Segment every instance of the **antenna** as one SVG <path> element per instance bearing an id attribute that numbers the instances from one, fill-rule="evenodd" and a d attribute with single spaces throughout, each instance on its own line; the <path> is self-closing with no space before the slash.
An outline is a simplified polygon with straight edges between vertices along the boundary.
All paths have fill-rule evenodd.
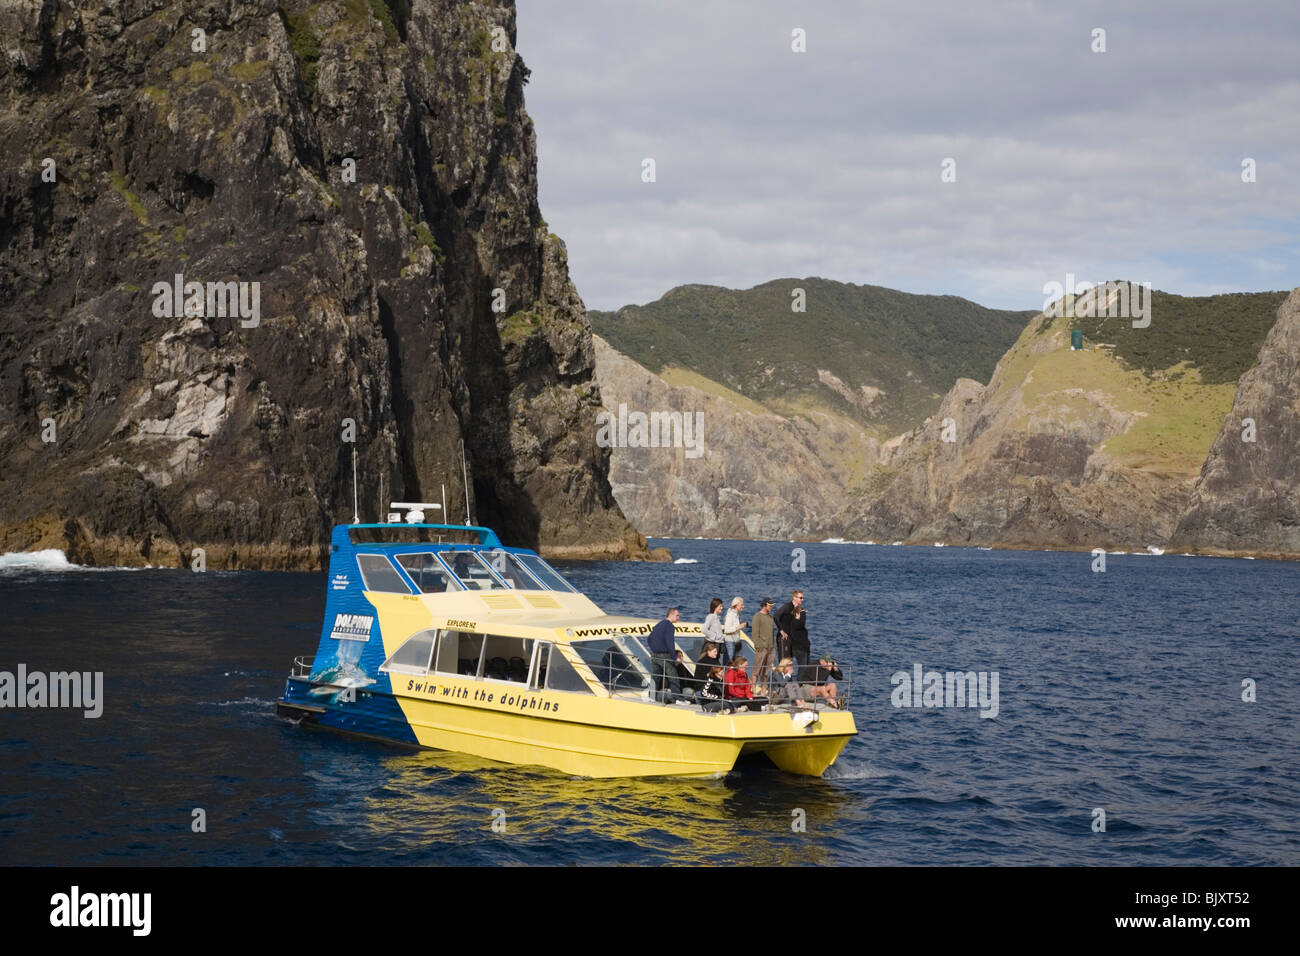
<path id="1" fill-rule="evenodd" d="M 358 500 L 357 467 L 357 452 L 355 446 L 352 449 L 353 488 L 354 496 L 354 511 L 353 524 L 360 524 Z"/>
<path id="2" fill-rule="evenodd" d="M 443 482 L 441 486 L 442 492 L 442 514 L 445 521 L 447 516 L 446 499 L 446 486 Z M 438 543 L 442 543 L 443 537 L 440 533 L 437 537 Z"/>
<path id="3" fill-rule="evenodd" d="M 463 437 L 460 441 L 462 462 L 462 466 L 463 482 L 465 498 L 465 523 L 468 527 L 473 524 L 470 508 L 467 473 L 467 469 Z"/>

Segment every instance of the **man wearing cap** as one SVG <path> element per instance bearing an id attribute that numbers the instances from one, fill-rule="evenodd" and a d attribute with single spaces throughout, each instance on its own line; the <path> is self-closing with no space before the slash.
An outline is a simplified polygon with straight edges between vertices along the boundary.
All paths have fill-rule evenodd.
<path id="1" fill-rule="evenodd" d="M 763 598 L 759 612 L 752 620 L 752 640 L 754 645 L 756 658 L 753 680 L 758 692 L 765 695 L 774 657 L 774 622 L 771 616 L 772 599 Z"/>
<path id="2" fill-rule="evenodd" d="M 647 643 L 652 656 L 652 662 L 657 693 L 664 703 L 672 704 L 676 697 L 681 696 L 681 689 L 676 667 L 675 622 L 679 619 L 679 608 L 673 607 L 668 609 L 665 618 L 656 624 L 650 632 Z"/>

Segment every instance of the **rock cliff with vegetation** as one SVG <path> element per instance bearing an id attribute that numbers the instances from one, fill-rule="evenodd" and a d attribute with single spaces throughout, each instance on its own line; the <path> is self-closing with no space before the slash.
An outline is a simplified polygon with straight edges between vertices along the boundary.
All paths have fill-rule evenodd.
<path id="1" fill-rule="evenodd" d="M 673 384 L 623 355 L 595 336 L 597 371 L 603 400 L 613 416 L 620 408 L 702 416 L 703 436 L 694 455 L 695 447 L 620 447 L 613 450 L 610 476 L 615 496 L 626 514 L 646 533 L 661 536 L 770 539 L 832 536 L 840 521 L 846 483 L 867 470 L 879 453 L 876 439 L 852 421 L 830 413 L 812 411 L 793 417 L 779 415 L 743 396 L 701 376 L 676 375 Z"/>
<path id="2" fill-rule="evenodd" d="M 644 309 L 594 314 L 593 327 L 635 351 L 654 371 L 597 338 L 597 366 L 606 406 L 704 412 L 706 453 L 695 459 L 666 448 L 615 448 L 610 476 L 619 502 L 643 531 L 664 535 L 865 540 L 1009 547 L 1141 550 L 1151 548 L 1300 556 L 1300 322 L 1300 293 L 1251 293 L 1192 298 L 1152 292 L 1150 322 L 1097 314 L 1096 292 L 1065 304 L 1064 314 L 1021 317 L 997 364 L 960 366 L 941 319 L 932 319 L 926 336 L 888 334 L 889 324 L 866 319 L 853 336 L 821 330 L 816 314 L 802 318 L 807 343 L 780 338 L 779 296 L 752 320 L 711 316 L 706 309 L 741 293 L 685 286 Z M 920 396 L 878 415 L 844 395 L 876 388 L 881 403 L 890 392 L 880 377 L 866 378 L 875 354 L 893 354 L 894 377 L 937 384 L 950 374 L 943 398 Z M 1000 316 L 984 316 L 980 334 L 993 343 L 1006 333 Z M 822 280 L 783 280 L 758 289 L 774 293 Z M 824 386 L 830 365 L 843 390 Z M 1083 334 L 1083 349 L 1071 348 L 1075 330 Z M 899 434 L 887 429 L 916 415 Z"/>
<path id="3" fill-rule="evenodd" d="M 390 500 L 440 500 L 445 485 L 451 521 L 463 521 L 462 438 L 473 514 L 512 542 L 560 555 L 646 556 L 644 539 L 626 522 L 609 490 L 608 451 L 595 446 L 596 389 L 590 329 L 567 272 L 565 246 L 548 229 L 537 206 L 534 129 L 522 102 L 529 71 L 516 53 L 514 4 L 416 0 L 220 0 L 216 2 L 20 0 L 0 7 L 0 517 L 0 551 L 63 548 L 74 563 L 181 565 L 203 547 L 208 568 L 314 568 L 323 565 L 330 525 L 352 518 L 352 450 L 356 449 L 362 519 L 381 518 Z M 210 290 L 171 309 L 157 290 L 177 280 Z M 258 313 L 224 308 L 223 284 L 238 283 Z"/>
<path id="4" fill-rule="evenodd" d="M 1172 546 L 1212 553 L 1244 553 L 1300 557 L 1300 288 L 1285 300 L 1255 364 L 1238 382 L 1232 405 L 1214 441 L 1171 542 Z"/>
<path id="5" fill-rule="evenodd" d="M 936 409 L 943 395 L 959 377 L 985 378 L 1034 313 L 988 309 L 960 297 L 911 294 L 885 288 L 809 277 L 778 279 L 742 291 L 696 284 L 674 288 L 653 303 L 590 314 L 593 329 L 615 349 L 672 383 L 691 383 L 691 375 L 703 377 L 782 416 L 795 417 L 808 412 L 824 412 L 851 420 L 881 439 L 909 429 Z"/>
<path id="6" fill-rule="evenodd" d="M 1167 546 L 1191 501 L 1198 475 L 1232 405 L 1236 380 L 1255 363 L 1285 292 L 1186 298 L 1156 292 L 1152 294 L 1150 326 L 1136 329 L 1129 318 L 1038 315 L 1001 360 L 987 386 L 971 381 L 958 382 L 932 417 L 906 435 L 877 467 L 874 477 L 879 494 L 863 499 L 860 516 L 847 527 L 848 536 L 1014 547 L 1141 549 Z M 1071 348 L 1071 332 L 1083 331 L 1083 349 Z M 1081 297 L 1074 312 L 1095 312 Z"/>
<path id="7" fill-rule="evenodd" d="M 673 448 L 614 448 L 610 477 L 619 503 L 641 530 L 653 535 L 759 538 L 819 538 L 840 536 L 854 506 L 872 490 L 876 466 L 894 434 L 913 427 L 936 409 L 943 394 L 962 374 L 986 378 L 1032 314 L 986 309 L 958 297 L 915 295 L 878 287 L 807 278 L 775 280 L 744 291 L 694 285 L 675 288 L 652 304 L 590 314 L 594 331 L 609 342 L 598 342 L 597 368 L 606 409 L 672 410 L 704 413 L 705 453 L 695 459 Z"/>

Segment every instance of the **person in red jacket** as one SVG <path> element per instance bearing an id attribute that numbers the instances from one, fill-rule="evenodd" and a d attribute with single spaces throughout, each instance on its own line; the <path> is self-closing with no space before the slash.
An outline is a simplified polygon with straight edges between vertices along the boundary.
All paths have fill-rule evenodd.
<path id="1" fill-rule="evenodd" d="M 752 711 L 761 711 L 768 702 L 768 697 L 754 696 L 747 673 L 748 660 L 743 655 L 733 659 L 732 666 L 726 670 L 724 696 L 726 700 L 734 702 L 737 707 L 747 707 Z"/>

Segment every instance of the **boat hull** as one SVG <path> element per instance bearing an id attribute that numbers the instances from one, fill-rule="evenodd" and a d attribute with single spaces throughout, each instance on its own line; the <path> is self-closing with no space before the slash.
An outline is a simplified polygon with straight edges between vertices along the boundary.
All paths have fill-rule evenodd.
<path id="1" fill-rule="evenodd" d="M 536 765 L 583 777 L 672 776 L 716 776 L 730 771 L 741 754 L 764 753 L 778 768 L 796 774 L 819 775 L 834 762 L 856 729 L 850 712 L 824 710 L 816 721 L 803 727 L 787 713 L 705 714 L 694 708 L 564 694 L 476 682 L 445 680 L 409 694 L 359 690 L 350 700 L 336 688 L 321 688 L 304 679 L 290 678 L 281 710 L 323 728 L 427 748 L 459 752 L 512 764 Z"/>

